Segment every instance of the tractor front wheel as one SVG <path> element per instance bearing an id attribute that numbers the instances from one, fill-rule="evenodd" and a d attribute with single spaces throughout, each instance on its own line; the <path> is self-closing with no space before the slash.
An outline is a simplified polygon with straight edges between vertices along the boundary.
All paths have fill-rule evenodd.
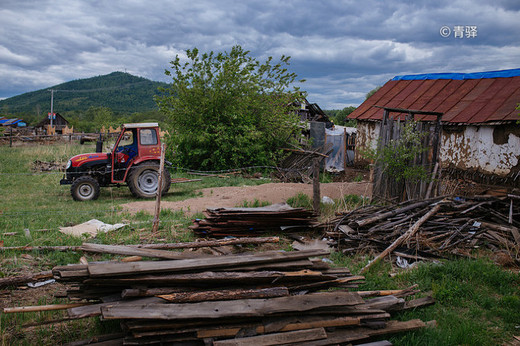
<path id="1" fill-rule="evenodd" d="M 133 195 L 140 198 L 152 198 L 156 196 L 156 194 L 159 182 L 159 164 L 155 162 L 145 162 L 131 168 L 127 181 L 129 188 Z M 171 184 L 171 177 L 168 169 L 163 169 L 162 195 L 167 193 Z"/>
<path id="2" fill-rule="evenodd" d="M 99 197 L 100 191 L 100 186 L 97 180 L 89 176 L 81 176 L 75 180 L 72 184 L 71 189 L 71 194 L 74 200 L 79 201 L 95 200 Z"/>

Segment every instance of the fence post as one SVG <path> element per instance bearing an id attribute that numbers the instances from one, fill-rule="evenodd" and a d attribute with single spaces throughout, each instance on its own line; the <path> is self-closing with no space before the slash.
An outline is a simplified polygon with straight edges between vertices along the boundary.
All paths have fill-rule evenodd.
<path id="1" fill-rule="evenodd" d="M 152 229 L 152 233 L 153 233 L 157 232 L 159 224 L 160 205 L 162 190 L 163 173 L 165 156 L 165 145 L 164 142 L 161 146 L 160 169 L 159 167 L 157 194 L 155 208 L 155 212 Z"/>
<path id="2" fill-rule="evenodd" d="M 313 208 L 315 213 L 319 214 L 320 212 L 320 202 L 321 198 L 320 193 L 320 184 L 319 180 L 320 162 L 320 158 L 316 156 L 313 160 Z"/>
<path id="3" fill-rule="evenodd" d="M 10 126 L 10 145 L 8 146 L 12 147 L 12 126 Z"/>

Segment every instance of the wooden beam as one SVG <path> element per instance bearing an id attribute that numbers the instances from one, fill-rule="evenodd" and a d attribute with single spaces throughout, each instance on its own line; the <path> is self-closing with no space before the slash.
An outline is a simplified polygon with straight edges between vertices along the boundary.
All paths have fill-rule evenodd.
<path id="1" fill-rule="evenodd" d="M 186 252 L 175 252 L 164 250 L 151 249 L 147 249 L 131 247 L 123 245 L 108 245 L 89 243 L 85 243 L 79 248 L 83 251 L 87 252 L 100 253 L 121 255 L 128 256 L 137 256 L 154 258 L 173 259 L 177 260 L 178 259 L 196 258 L 201 256 L 197 254 Z"/>
<path id="2" fill-rule="evenodd" d="M 298 330 L 317 328 L 342 327 L 360 325 L 360 318 L 347 316 L 345 317 L 341 317 L 329 319 L 314 318 L 314 321 L 306 321 L 304 317 L 302 322 L 289 322 L 276 332 L 284 332 Z M 203 338 L 228 337 L 233 337 L 244 327 L 230 327 L 232 328 L 201 329 L 197 331 L 197 338 Z M 264 334 L 269 332 L 265 325 L 260 325 L 255 328 L 255 331 L 259 334 Z"/>
<path id="3" fill-rule="evenodd" d="M 313 309 L 337 306 L 347 306 L 363 304 L 362 298 L 355 293 L 347 292 L 327 292 L 304 295 L 265 299 L 250 299 L 227 301 L 206 302 L 186 304 L 149 304 L 145 306 L 137 305 L 118 305 L 102 307 L 102 316 L 106 319 L 156 319 L 179 320 L 207 318 L 259 317 L 279 313 L 308 311 Z"/>
<path id="4" fill-rule="evenodd" d="M 171 261 L 152 261 L 128 263 L 124 263 L 88 264 L 88 270 L 91 277 L 98 277 L 119 276 L 161 272 L 162 273 L 186 271 L 200 271 L 208 269 L 234 267 L 242 265 L 249 265 L 277 261 L 281 262 L 318 256 L 323 256 L 329 254 L 329 251 L 317 250 L 308 250 L 293 252 L 277 253 L 266 255 L 262 254 L 252 255 L 232 255 L 216 257 L 210 259 L 206 258 L 198 259 L 191 259 Z"/>
<path id="5" fill-rule="evenodd" d="M 288 296 L 290 291 L 285 287 L 269 287 L 271 288 L 255 289 L 243 289 L 221 290 L 216 290 L 193 292 L 179 292 L 156 296 L 158 297 L 174 303 L 190 303 L 206 301 L 232 300 L 245 299 L 270 298 Z"/>
<path id="6" fill-rule="evenodd" d="M 216 247 L 232 245 L 258 244 L 269 243 L 278 243 L 280 238 L 275 236 L 273 237 L 254 237 L 234 238 L 230 239 L 210 240 L 192 242 L 174 243 L 143 244 L 135 245 L 128 245 L 126 246 L 139 248 L 164 249 L 162 250 L 171 249 L 198 248 L 207 247 Z"/>
<path id="7" fill-rule="evenodd" d="M 315 340 L 326 339 L 327 335 L 323 327 L 305 330 L 270 334 L 258 336 L 235 339 L 215 341 L 213 343 L 214 346 L 248 346 L 253 345 L 258 346 L 277 345 Z"/>

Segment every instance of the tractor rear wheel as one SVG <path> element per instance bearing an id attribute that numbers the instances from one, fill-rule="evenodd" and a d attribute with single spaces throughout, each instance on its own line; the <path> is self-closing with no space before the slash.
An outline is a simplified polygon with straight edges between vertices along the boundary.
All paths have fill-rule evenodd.
<path id="1" fill-rule="evenodd" d="M 135 196 L 141 198 L 152 198 L 156 196 L 158 186 L 159 174 L 159 164 L 155 162 L 145 162 L 131 168 L 127 181 L 131 193 Z M 164 169 L 163 172 L 162 195 L 167 193 L 171 184 L 171 177 L 168 169 Z"/>
<path id="2" fill-rule="evenodd" d="M 71 189 L 71 194 L 74 200 L 79 201 L 95 200 L 99 197 L 100 191 L 100 186 L 97 180 L 90 176 L 81 176 L 75 180 L 72 184 Z"/>

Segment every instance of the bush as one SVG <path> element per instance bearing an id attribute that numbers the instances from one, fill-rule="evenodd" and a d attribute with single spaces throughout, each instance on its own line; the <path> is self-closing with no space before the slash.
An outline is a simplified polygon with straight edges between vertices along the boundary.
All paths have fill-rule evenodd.
<path id="1" fill-rule="evenodd" d="M 188 62 L 183 63 L 178 55 L 171 63 L 171 71 L 167 70 L 166 74 L 174 79 L 169 89 L 161 90 L 167 93 L 155 99 L 167 119 L 170 136 L 168 140 L 169 152 L 176 154 L 168 158 L 180 166 L 195 169 L 217 170 L 259 165 L 274 165 L 283 148 L 295 140 L 294 135 L 298 130 L 299 118 L 291 105 L 304 97 L 297 87 L 289 90 L 297 75 L 289 72 L 284 66 L 289 64 L 289 57 L 282 56 L 279 63 L 273 65 L 271 56 L 262 65 L 239 46 L 234 46 L 230 52 L 200 54 L 196 48 L 186 51 Z"/>

